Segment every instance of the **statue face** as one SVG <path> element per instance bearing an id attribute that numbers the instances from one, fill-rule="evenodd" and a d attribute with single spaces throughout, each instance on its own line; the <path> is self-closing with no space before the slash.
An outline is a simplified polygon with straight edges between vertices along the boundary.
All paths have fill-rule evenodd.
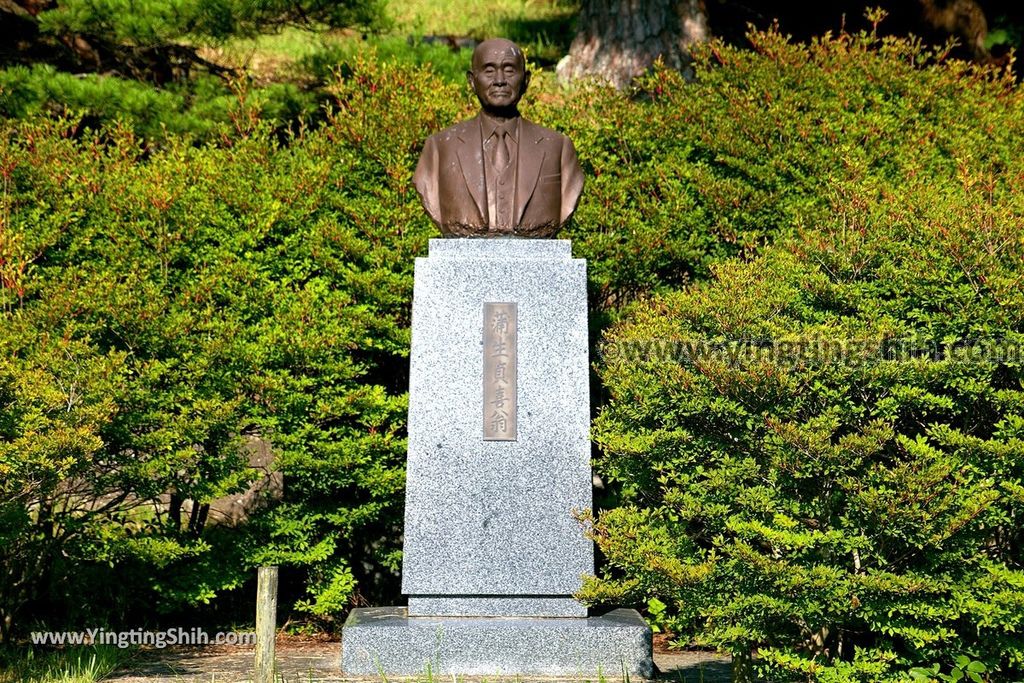
<path id="1" fill-rule="evenodd" d="M 487 111 L 501 113 L 514 109 L 527 88 L 530 75 L 526 69 L 523 54 L 515 44 L 503 39 L 495 39 L 482 42 L 473 53 L 472 68 L 466 75 L 483 108 Z"/>

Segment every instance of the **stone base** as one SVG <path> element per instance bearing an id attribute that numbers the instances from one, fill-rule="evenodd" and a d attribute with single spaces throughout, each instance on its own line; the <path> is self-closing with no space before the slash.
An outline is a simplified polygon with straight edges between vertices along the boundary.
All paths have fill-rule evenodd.
<path id="1" fill-rule="evenodd" d="M 594 547 L 573 512 L 592 508 L 586 263 L 572 257 L 569 241 L 518 239 L 431 239 L 429 256 L 416 260 L 409 376 L 408 453 L 401 593 L 409 596 L 412 616 L 434 616 L 538 616 L 539 600 L 548 601 L 553 617 L 586 617 L 586 612 L 565 599 L 580 590 L 583 576 L 594 573 Z M 484 399 L 485 309 L 487 303 L 516 303 L 516 441 L 485 440 L 485 419 L 494 409 Z"/>
<path id="2" fill-rule="evenodd" d="M 650 678 L 653 672 L 651 630 L 635 610 L 618 609 L 601 616 L 585 618 L 409 617 L 404 607 L 356 609 L 352 611 L 343 629 L 342 670 L 347 675 L 394 675 L 445 674 L 515 676 L 519 675 L 592 677 L 600 675 L 619 678 L 625 673 L 634 678 Z"/>
<path id="3" fill-rule="evenodd" d="M 413 617 L 436 616 L 453 617 L 563 617 L 586 618 L 588 609 L 570 596 L 419 596 L 409 595 L 407 616 Z"/>

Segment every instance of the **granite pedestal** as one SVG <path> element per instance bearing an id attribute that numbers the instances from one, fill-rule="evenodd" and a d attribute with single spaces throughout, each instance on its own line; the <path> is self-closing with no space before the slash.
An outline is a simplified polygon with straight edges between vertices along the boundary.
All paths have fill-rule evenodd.
<path id="1" fill-rule="evenodd" d="M 514 239 L 431 239 L 429 256 L 416 261 L 410 367 L 407 483 L 402 591 L 409 595 L 409 607 L 354 610 L 343 631 L 343 668 L 348 674 L 421 673 L 429 662 L 433 671 L 445 673 L 563 675 L 629 672 L 642 677 L 650 671 L 650 632 L 638 614 L 624 609 L 588 620 L 586 608 L 571 597 L 593 570 L 593 547 L 573 513 L 591 508 L 588 332 L 585 260 L 572 258 L 569 241 Z M 496 311 L 505 316 L 501 336 Z M 500 368 L 500 390 L 492 382 Z"/>
<path id="2" fill-rule="evenodd" d="M 626 673 L 633 678 L 648 678 L 652 675 L 650 629 L 635 610 L 619 609 L 602 616 L 586 618 L 488 618 L 408 617 L 403 607 L 356 609 L 345 624 L 343 639 L 343 668 L 346 673 L 373 675 L 419 675 L 429 670 L 435 674 L 592 677 L 601 674 L 608 678 L 616 678 Z"/>

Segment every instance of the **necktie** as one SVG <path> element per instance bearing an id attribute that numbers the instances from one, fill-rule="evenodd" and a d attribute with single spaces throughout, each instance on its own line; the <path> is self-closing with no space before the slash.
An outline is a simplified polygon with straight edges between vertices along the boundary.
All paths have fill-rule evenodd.
<path id="1" fill-rule="evenodd" d="M 504 170 L 509 165 L 510 155 L 506 139 L 507 133 L 503 127 L 497 127 L 496 132 L 497 138 L 494 153 L 494 165 L 500 171 Z"/>

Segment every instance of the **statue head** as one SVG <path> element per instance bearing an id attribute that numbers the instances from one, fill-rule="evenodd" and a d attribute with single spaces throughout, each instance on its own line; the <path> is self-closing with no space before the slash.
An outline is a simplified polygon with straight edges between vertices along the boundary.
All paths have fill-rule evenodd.
<path id="1" fill-rule="evenodd" d="M 473 53 L 471 69 L 467 73 L 467 78 L 477 97 L 484 111 L 492 115 L 509 117 L 517 114 L 517 105 L 527 88 L 530 78 L 530 72 L 526 69 L 525 58 L 519 47 L 511 41 L 499 38 L 486 40 L 477 46 Z"/>

